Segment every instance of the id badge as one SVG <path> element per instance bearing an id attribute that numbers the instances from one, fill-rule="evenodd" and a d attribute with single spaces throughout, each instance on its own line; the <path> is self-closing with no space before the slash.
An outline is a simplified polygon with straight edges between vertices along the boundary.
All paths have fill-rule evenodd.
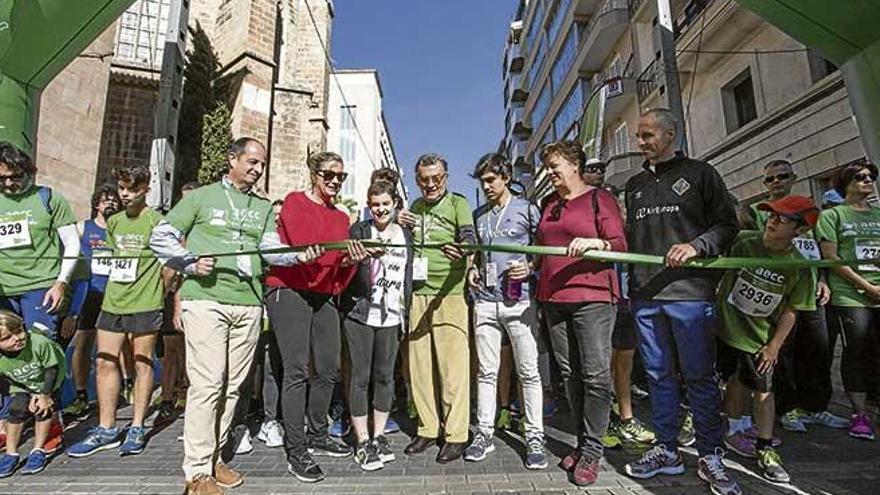
<path id="1" fill-rule="evenodd" d="M 484 283 L 487 288 L 493 288 L 497 285 L 498 273 L 497 264 L 494 262 L 487 262 L 485 266 L 485 272 Z"/>
<path id="2" fill-rule="evenodd" d="M 416 257 L 413 262 L 413 280 L 419 281 L 423 281 L 427 280 L 428 274 L 428 259 L 425 257 Z"/>
<path id="3" fill-rule="evenodd" d="M 253 276 L 252 264 L 250 255 L 238 255 L 236 258 L 238 275 L 242 278 L 249 278 Z"/>

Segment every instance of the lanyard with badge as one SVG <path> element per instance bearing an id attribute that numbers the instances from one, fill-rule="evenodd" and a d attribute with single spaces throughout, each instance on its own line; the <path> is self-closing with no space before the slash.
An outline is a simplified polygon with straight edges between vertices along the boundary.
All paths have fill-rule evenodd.
<path id="1" fill-rule="evenodd" d="M 433 214 L 429 212 L 425 212 L 425 214 L 419 216 L 421 233 L 420 238 L 420 255 L 413 260 L 413 281 L 426 281 L 428 277 L 428 258 L 424 254 L 424 247 L 426 240 L 427 234 L 433 227 L 435 223 L 435 218 Z M 430 216 L 430 222 L 426 227 L 425 216 Z"/>
<path id="2" fill-rule="evenodd" d="M 492 261 L 492 252 L 491 250 L 486 254 L 487 259 L 485 264 L 484 275 L 484 283 L 487 288 L 493 288 L 497 285 L 498 273 L 497 263 Z M 488 244 L 491 246 L 502 221 L 503 221 L 506 211 L 512 201 L 511 197 L 501 210 L 495 220 L 495 224 L 494 228 L 487 231 L 487 236 Z M 491 227 L 492 221 L 491 215 L 487 214 L 487 227 Z M 492 209 L 488 212 L 491 213 Z"/>
<path id="3" fill-rule="evenodd" d="M 244 254 L 236 255 L 236 265 L 238 274 L 240 278 L 249 278 L 253 277 L 253 271 L 251 255 Z M 245 251 L 244 240 L 244 224 L 246 216 L 243 212 L 240 216 L 237 235 L 239 244 L 239 251 Z M 224 186 L 224 192 L 230 208 L 230 214 L 234 216 L 235 212 L 239 211 L 235 206 L 233 201 L 229 193 L 228 187 Z M 248 194 L 248 201 L 245 209 L 245 213 L 250 210 L 252 197 Z"/>

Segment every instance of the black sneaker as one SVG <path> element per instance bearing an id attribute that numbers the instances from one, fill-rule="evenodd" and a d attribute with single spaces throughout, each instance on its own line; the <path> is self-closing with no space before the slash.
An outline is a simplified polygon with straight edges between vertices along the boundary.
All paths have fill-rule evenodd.
<path id="1" fill-rule="evenodd" d="M 374 471 L 382 469 L 384 465 L 377 452 L 372 441 L 366 440 L 357 444 L 354 457 L 356 463 L 365 471 Z"/>
<path id="2" fill-rule="evenodd" d="M 379 457 L 383 463 L 388 463 L 393 462 L 396 458 L 395 454 L 390 447 L 390 445 L 387 439 L 384 435 L 376 436 L 373 441 L 374 447 Z"/>
<path id="3" fill-rule="evenodd" d="M 339 458 L 343 458 L 351 456 L 354 453 L 352 448 L 327 436 L 320 439 L 314 439 L 309 441 L 308 452 L 315 456 L 321 456 Z"/>
<path id="4" fill-rule="evenodd" d="M 288 471 L 298 479 L 303 482 L 310 483 L 318 482 L 324 480 L 324 473 L 308 451 L 298 455 L 294 454 L 288 454 Z"/>
<path id="5" fill-rule="evenodd" d="M 153 421 L 152 427 L 156 428 L 160 428 L 174 422 L 178 418 L 172 401 L 163 401 L 159 406 L 158 411 Z"/>

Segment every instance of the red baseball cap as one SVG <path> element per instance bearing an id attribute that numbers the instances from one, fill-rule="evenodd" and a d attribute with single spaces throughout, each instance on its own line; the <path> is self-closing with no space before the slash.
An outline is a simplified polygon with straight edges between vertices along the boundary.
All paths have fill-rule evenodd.
<path id="1" fill-rule="evenodd" d="M 819 215 L 819 209 L 811 198 L 798 195 L 789 195 L 775 201 L 760 203 L 757 208 L 763 211 L 769 211 L 793 220 L 799 221 L 807 225 L 811 228 L 817 223 Z"/>

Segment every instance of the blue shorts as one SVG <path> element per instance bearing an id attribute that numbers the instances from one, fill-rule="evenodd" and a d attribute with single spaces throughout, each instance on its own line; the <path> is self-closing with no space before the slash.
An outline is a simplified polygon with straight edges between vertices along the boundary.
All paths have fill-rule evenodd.
<path id="1" fill-rule="evenodd" d="M 57 340 L 57 330 L 61 322 L 64 315 L 60 311 L 54 314 L 49 314 L 47 308 L 43 307 L 43 300 L 49 288 L 37 289 L 14 296 L 0 296 L 0 308 L 14 312 L 24 319 L 25 328 L 29 329 L 33 328 L 36 324 L 46 328 L 43 331 L 46 336 L 53 340 Z"/>

